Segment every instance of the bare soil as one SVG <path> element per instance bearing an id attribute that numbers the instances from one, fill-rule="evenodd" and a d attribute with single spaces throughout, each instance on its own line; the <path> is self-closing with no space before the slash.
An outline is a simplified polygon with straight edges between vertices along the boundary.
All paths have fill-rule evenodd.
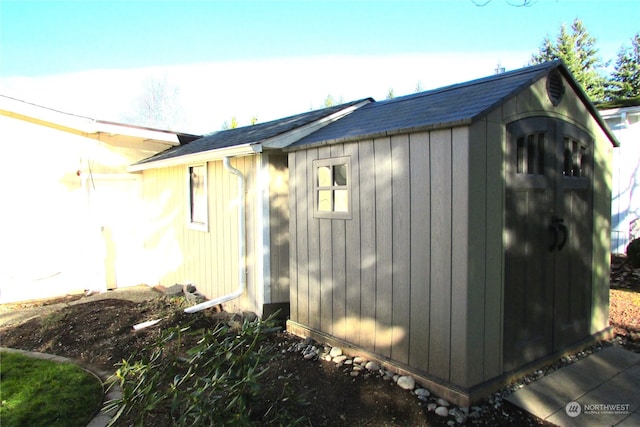
<path id="1" fill-rule="evenodd" d="M 3 322 L 0 332 L 2 346 L 49 353 L 76 359 L 108 371 L 115 371 L 115 364 L 130 357 L 134 352 L 155 341 L 163 328 L 192 323 L 192 329 L 211 327 L 221 321 L 232 321 L 235 315 L 227 313 L 216 313 L 211 310 L 189 315 L 182 312 L 180 299 L 166 297 L 159 293 L 147 295 L 143 300 L 122 299 L 122 295 L 106 293 L 99 299 L 78 297 L 0 306 L 0 317 L 14 319 Z M 310 404 L 288 407 L 297 416 L 304 418 L 303 426 L 411 426 L 446 425 L 455 419 L 451 417 L 441 417 L 427 410 L 426 403 L 419 400 L 415 395 L 376 375 L 351 377 L 332 362 L 304 360 L 300 353 L 287 351 L 301 339 L 283 332 L 275 334 L 271 338 L 277 350 L 262 383 L 262 401 L 256 406 L 267 408 L 281 395 L 283 385 L 281 379 L 291 373 L 287 385 L 294 394 Z M 617 345 L 640 353 L 640 269 L 633 269 L 624 257 L 613 257 L 612 264 L 610 304 L 610 324 L 614 327 L 615 338 L 601 345 Z M 544 425 L 545 423 L 500 399 L 490 398 L 478 404 L 481 409 L 479 418 L 466 418 L 467 425 Z M 136 332 L 132 326 L 153 319 L 162 319 L 159 324 Z M 11 312 L 28 314 L 22 317 L 10 316 Z M 260 426 L 259 415 L 255 424 Z"/>

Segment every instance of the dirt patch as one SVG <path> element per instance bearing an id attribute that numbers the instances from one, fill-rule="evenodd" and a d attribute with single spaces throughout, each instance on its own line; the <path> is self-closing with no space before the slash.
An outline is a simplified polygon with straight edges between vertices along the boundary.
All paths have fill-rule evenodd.
<path id="1" fill-rule="evenodd" d="M 49 304 L 32 303 L 32 306 L 3 306 L 0 311 L 4 323 L 0 332 L 3 346 L 50 353 L 77 359 L 113 372 L 115 363 L 127 358 L 135 351 L 155 341 L 163 328 L 192 323 L 192 329 L 211 327 L 221 320 L 232 320 L 234 315 L 226 313 L 220 314 L 209 310 L 190 315 L 184 314 L 181 308 L 183 300 L 164 297 L 157 293 L 151 293 L 136 300 L 112 298 L 122 294 L 108 293 L 101 299 L 80 298 L 70 301 L 64 300 Z M 289 378 L 287 387 L 310 404 L 293 408 L 305 421 L 302 425 L 317 426 L 405 426 L 446 425 L 453 417 L 441 417 L 427 410 L 427 403 L 420 400 L 415 395 L 376 375 L 351 376 L 333 362 L 303 360 L 300 353 L 287 351 L 301 340 L 284 332 L 272 335 L 277 349 L 263 384 L 263 405 L 268 406 L 270 399 L 277 399 L 282 386 L 280 379 L 285 376 Z M 630 268 L 624 260 L 616 260 L 612 269 L 612 282 L 610 320 L 616 331 L 616 338 L 606 345 L 619 345 L 640 353 L 640 283 L 634 281 L 638 271 Z M 466 423 L 472 425 L 541 425 L 541 421 L 493 396 L 478 405 L 475 410 L 479 416 L 475 418 L 467 417 Z M 28 311 L 30 318 L 18 324 L 4 321 L 12 311 Z M 157 325 L 135 332 L 132 325 L 155 319 L 162 319 Z M 626 279 L 619 274 L 622 268 Z"/>

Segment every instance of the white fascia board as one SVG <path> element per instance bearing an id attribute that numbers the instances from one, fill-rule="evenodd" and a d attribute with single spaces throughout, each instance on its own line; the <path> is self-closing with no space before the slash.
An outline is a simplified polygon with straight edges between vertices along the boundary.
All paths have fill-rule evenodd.
<path id="1" fill-rule="evenodd" d="M 270 138 L 260 142 L 261 145 L 266 148 L 281 149 L 286 147 L 328 125 L 346 116 L 361 107 L 371 102 L 370 100 L 366 100 L 359 103 L 339 111 L 331 115 L 306 125 L 297 128 L 285 134 Z"/>
<path id="2" fill-rule="evenodd" d="M 78 134 L 82 134 L 87 137 L 92 138 L 101 134 L 106 134 L 111 137 L 118 135 L 137 138 L 146 141 L 159 143 L 171 146 L 181 145 L 175 132 L 154 129 L 98 120 L 83 116 L 67 113 L 15 99 L 0 96 L 0 113 L 6 116 L 37 123 L 45 126 Z"/>
<path id="3" fill-rule="evenodd" d="M 210 161 L 220 160 L 226 157 L 245 156 L 255 154 L 261 152 L 261 146 L 249 143 L 240 145 L 190 154 L 176 157 L 132 165 L 127 168 L 127 172 L 138 172 L 151 169 L 162 168 L 189 164 L 202 163 Z"/>
<path id="4" fill-rule="evenodd" d="M 97 120 L 92 122 L 92 132 L 87 133 L 107 134 L 110 136 L 115 136 L 119 135 L 139 138 L 144 141 L 160 143 L 172 146 L 178 146 L 180 143 L 177 134 L 169 131 L 155 130 L 147 128 L 142 128 L 134 126 L 130 126 L 122 124 L 107 123 Z"/>

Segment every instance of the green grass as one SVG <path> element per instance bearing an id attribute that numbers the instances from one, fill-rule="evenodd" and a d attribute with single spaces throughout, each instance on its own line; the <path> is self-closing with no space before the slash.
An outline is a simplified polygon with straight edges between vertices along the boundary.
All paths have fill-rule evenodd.
<path id="1" fill-rule="evenodd" d="M 16 353 L 2 352 L 0 356 L 0 423 L 1 427 L 22 426 L 58 426 L 63 427 L 86 426 L 100 406 L 103 395 L 102 385 L 99 380 L 76 365 L 69 363 L 61 363 L 31 358 Z"/>

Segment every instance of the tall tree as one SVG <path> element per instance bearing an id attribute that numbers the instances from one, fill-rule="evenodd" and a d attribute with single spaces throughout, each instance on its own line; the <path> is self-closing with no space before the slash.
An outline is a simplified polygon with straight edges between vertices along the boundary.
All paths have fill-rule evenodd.
<path id="1" fill-rule="evenodd" d="M 598 50 L 595 46 L 596 39 L 589 35 L 582 21 L 576 18 L 569 29 L 563 24 L 555 41 L 550 40 L 547 36 L 543 41 L 537 54 L 533 54 L 530 63 L 536 64 L 558 59 L 562 59 L 578 82 L 593 101 L 602 101 L 605 95 L 606 79 L 603 74 L 606 64 L 598 57 Z"/>
<path id="2" fill-rule="evenodd" d="M 611 100 L 640 97 L 640 33 L 636 33 L 631 42 L 631 47 L 624 46 L 619 50 L 614 71 L 612 72 L 609 86 L 607 90 L 607 97 Z"/>

